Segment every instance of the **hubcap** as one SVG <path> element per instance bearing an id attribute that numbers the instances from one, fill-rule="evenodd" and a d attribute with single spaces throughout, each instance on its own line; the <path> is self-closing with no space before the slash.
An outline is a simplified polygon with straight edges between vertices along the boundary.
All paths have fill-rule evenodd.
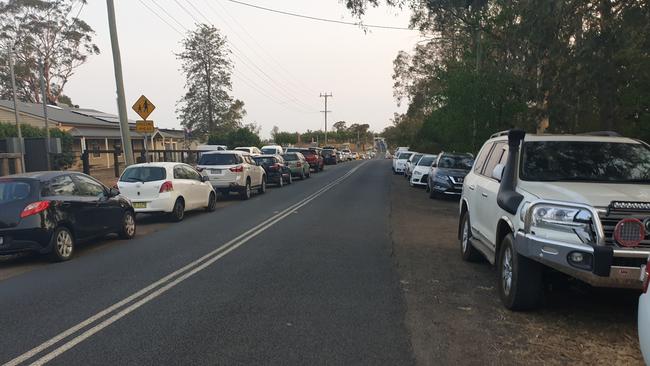
<path id="1" fill-rule="evenodd" d="M 178 218 L 180 218 L 182 217 L 184 213 L 183 211 L 184 209 L 182 203 L 179 201 L 176 206 L 176 214 Z"/>
<path id="2" fill-rule="evenodd" d="M 135 232 L 135 223 L 134 218 L 132 214 L 127 214 L 125 217 L 125 231 L 129 236 L 133 236 Z"/>
<path id="3" fill-rule="evenodd" d="M 56 241 L 57 250 L 61 257 L 66 257 L 70 256 L 73 248 L 72 239 L 71 235 L 65 230 L 63 230 L 58 233 Z"/>
<path id="4" fill-rule="evenodd" d="M 511 288 L 512 282 L 512 253 L 509 247 L 505 249 L 502 266 L 502 281 L 503 289 L 505 294 L 509 294 Z"/>
<path id="5" fill-rule="evenodd" d="M 465 253 L 467 250 L 468 245 L 469 235 L 468 221 L 466 219 L 463 225 L 462 239 L 461 241 L 462 247 L 462 251 Z"/>

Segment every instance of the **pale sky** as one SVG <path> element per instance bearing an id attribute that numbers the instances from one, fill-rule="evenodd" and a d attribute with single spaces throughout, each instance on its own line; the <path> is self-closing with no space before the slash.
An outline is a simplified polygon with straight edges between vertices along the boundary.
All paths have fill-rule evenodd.
<path id="1" fill-rule="evenodd" d="M 205 16 L 226 35 L 234 53 L 233 96 L 245 102 L 247 112 L 246 123 L 254 122 L 262 126 L 261 136 L 267 139 L 274 124 L 284 131 L 318 130 L 324 128 L 323 99 L 318 97 L 321 92 L 331 92 L 334 97 L 329 100 L 329 127 L 335 121 L 344 120 L 350 123 L 370 123 L 371 129 L 378 132 L 388 125 L 394 112 L 404 110 L 397 106 L 392 94 L 392 62 L 399 50 L 410 51 L 420 38 L 417 31 L 373 29 L 367 33 L 358 27 L 321 22 L 272 13 L 232 3 L 226 0 L 116 0 L 116 14 L 129 119 L 139 119 L 130 107 L 141 94 L 146 95 L 157 108 L 150 117 L 158 127 L 181 128 L 175 112 L 175 105 L 184 93 L 184 78 L 179 70 L 180 65 L 173 53 L 181 51 L 180 42 L 182 36 L 150 12 L 143 4 L 147 5 L 181 32 L 194 27 L 195 21 L 180 6 L 185 7 L 199 21 L 206 22 Z M 80 16 L 96 30 L 95 42 L 102 52 L 80 68 L 66 87 L 65 94 L 82 107 L 116 113 L 115 86 L 105 1 L 91 0 L 82 9 Z M 324 18 L 349 21 L 356 21 L 338 0 L 243 0 L 246 2 L 270 8 Z M 382 7 L 369 11 L 363 23 L 407 27 L 409 12 Z M 161 7 L 176 19 L 166 16 Z"/>

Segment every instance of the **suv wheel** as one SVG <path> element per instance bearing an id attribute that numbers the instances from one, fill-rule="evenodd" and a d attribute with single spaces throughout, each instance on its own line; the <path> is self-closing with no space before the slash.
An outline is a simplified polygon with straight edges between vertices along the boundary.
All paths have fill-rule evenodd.
<path id="1" fill-rule="evenodd" d="M 65 261 L 69 260 L 72 256 L 74 252 L 75 244 L 74 236 L 68 228 L 61 226 L 56 229 L 52 235 L 50 242 L 52 248 L 51 257 L 52 260 L 58 262 Z"/>
<path id="2" fill-rule="evenodd" d="M 430 187 L 429 190 L 429 198 L 433 199 L 437 199 L 439 196 L 438 194 L 433 187 Z"/>
<path id="3" fill-rule="evenodd" d="M 512 234 L 508 234 L 501 243 L 498 260 L 499 281 L 498 285 L 500 298 L 505 307 L 511 310 L 524 310 L 536 308 L 541 301 L 543 292 L 542 279 L 542 268 L 540 264 L 517 253 L 514 248 L 514 238 Z"/>
<path id="4" fill-rule="evenodd" d="M 262 179 L 260 187 L 258 189 L 258 193 L 260 194 L 264 194 L 266 191 L 266 176 L 263 176 Z"/>
<path id="5" fill-rule="evenodd" d="M 243 200 L 247 200 L 251 198 L 251 184 L 250 179 L 247 179 L 245 188 L 240 192 L 240 198 Z"/>
<path id="6" fill-rule="evenodd" d="M 465 212 L 462 217 L 461 220 L 460 245 L 461 243 L 461 256 L 464 261 L 472 262 L 476 262 L 480 260 L 481 256 L 480 252 L 475 248 L 473 246 L 470 240 L 471 238 L 471 229 L 470 223 L 469 212 Z"/>
<path id="7" fill-rule="evenodd" d="M 135 236 L 136 232 L 136 225 L 135 220 L 134 213 L 130 211 L 126 211 L 123 216 L 122 226 L 119 232 L 120 239 L 131 239 Z"/>

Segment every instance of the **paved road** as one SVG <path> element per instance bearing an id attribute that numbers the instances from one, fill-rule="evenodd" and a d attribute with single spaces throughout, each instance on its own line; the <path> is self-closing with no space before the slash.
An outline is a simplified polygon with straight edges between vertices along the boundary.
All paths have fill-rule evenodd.
<path id="1" fill-rule="evenodd" d="M 66 263 L 38 266 L 0 282 L 0 363 L 16 361 L 69 365 L 178 364 L 410 364 L 414 362 L 404 319 L 406 309 L 391 251 L 388 198 L 391 178 L 385 161 L 376 160 L 335 166 L 302 182 L 220 208 L 215 213 L 191 215 L 183 222 L 154 230 L 131 241 L 113 241 Z"/>

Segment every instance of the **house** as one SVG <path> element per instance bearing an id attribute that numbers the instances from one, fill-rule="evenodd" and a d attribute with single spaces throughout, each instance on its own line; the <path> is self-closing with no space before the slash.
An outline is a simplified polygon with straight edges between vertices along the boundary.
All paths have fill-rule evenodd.
<path id="1" fill-rule="evenodd" d="M 84 150 L 88 150 L 90 154 L 90 162 L 91 166 L 110 168 L 113 163 L 113 157 L 109 154 L 105 154 L 92 151 L 103 150 L 111 150 L 121 145 L 121 135 L 118 116 L 92 109 L 47 105 L 47 111 L 50 128 L 57 128 L 69 132 L 74 138 L 73 151 L 76 157 L 76 163 L 80 165 L 80 156 Z M 134 153 L 136 157 L 142 154 L 146 142 L 148 150 L 170 150 L 188 148 L 196 143 L 187 144 L 183 130 L 165 129 L 158 129 L 150 136 L 145 136 L 135 131 L 135 121 L 129 120 L 130 132 Z M 19 117 L 19 123 L 41 128 L 45 126 L 42 104 L 19 102 L 18 108 L 20 112 Z M 15 123 L 13 101 L 0 100 L 0 123 Z M 122 155 L 119 161 L 123 161 Z"/>

